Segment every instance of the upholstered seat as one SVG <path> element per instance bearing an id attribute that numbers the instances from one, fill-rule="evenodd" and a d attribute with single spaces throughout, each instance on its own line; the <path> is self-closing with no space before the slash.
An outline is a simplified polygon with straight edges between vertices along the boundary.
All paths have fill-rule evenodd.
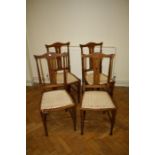
<path id="1" fill-rule="evenodd" d="M 91 85 L 95 82 L 93 81 L 94 79 L 94 73 L 90 72 L 92 73 L 87 73 L 85 78 L 86 78 L 87 83 L 90 85 Z M 100 77 L 99 84 L 106 84 L 108 79 L 107 75 L 103 74 L 100 74 Z"/>
<path id="2" fill-rule="evenodd" d="M 71 98 L 66 91 L 67 90 L 54 90 L 56 91 L 51 91 L 43 93 L 42 99 L 41 102 L 41 110 L 51 109 L 63 107 L 68 106 L 72 106 L 74 105 L 72 100 Z"/>
<path id="3" fill-rule="evenodd" d="M 67 84 L 74 83 L 74 82 L 78 82 L 78 80 L 72 73 L 68 72 L 67 73 L 67 78 L 66 76 L 67 80 Z M 59 84 L 64 83 L 64 77 L 62 76 L 64 76 L 62 72 L 58 72 L 57 75 L 57 83 Z"/>
<path id="4" fill-rule="evenodd" d="M 111 109 L 115 108 L 115 106 L 112 100 L 107 92 L 99 91 L 86 91 L 84 94 L 82 104 L 82 109 Z"/>

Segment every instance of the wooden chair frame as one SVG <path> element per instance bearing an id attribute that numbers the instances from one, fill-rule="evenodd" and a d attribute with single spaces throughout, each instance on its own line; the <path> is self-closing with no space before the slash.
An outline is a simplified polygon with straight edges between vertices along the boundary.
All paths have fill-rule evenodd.
<path id="1" fill-rule="evenodd" d="M 68 60 L 68 54 L 66 53 L 59 53 L 61 54 L 51 53 L 49 53 L 51 52 L 40 55 L 34 55 L 36 62 L 39 79 L 39 83 L 42 88 L 42 94 L 49 91 L 54 91 L 57 89 L 64 89 L 67 91 L 66 73 L 66 72 L 68 69 L 67 58 Z M 45 132 L 45 135 L 48 136 L 48 133 L 46 121 L 47 116 L 49 113 L 50 112 L 60 110 L 64 110 L 69 111 L 70 114 L 73 121 L 74 129 L 75 131 L 76 129 L 76 104 L 68 106 L 58 107 L 60 108 L 49 109 L 45 109 L 41 110 L 41 99 L 40 101 L 40 112 L 43 123 L 44 128 Z M 46 84 L 44 79 L 42 79 L 41 72 L 39 68 L 39 62 L 41 59 L 45 59 L 47 61 L 49 74 L 50 78 L 50 83 Z M 57 63 L 56 63 L 58 59 L 62 59 L 62 61 L 61 68 L 59 65 L 59 70 L 62 70 L 63 72 L 64 83 L 62 84 L 57 84 L 56 79 L 56 75 L 57 67 L 58 67 Z M 72 101 L 74 103 L 72 98 L 71 98 L 69 94 L 68 95 Z M 41 69 L 42 71 L 42 68 Z"/>
<path id="2" fill-rule="evenodd" d="M 98 55 L 98 53 L 103 54 L 102 50 L 103 44 L 103 42 L 98 43 L 92 42 L 90 42 L 86 44 L 80 44 L 81 52 L 82 57 L 87 54 L 85 54 L 84 49 L 86 48 L 90 49 L 87 51 L 89 52 L 88 56 L 89 58 L 90 59 L 89 63 L 89 67 L 88 69 L 84 69 L 84 59 L 82 58 L 82 92 L 84 92 L 84 86 L 87 85 L 88 85 L 88 83 L 85 77 L 86 77 L 85 74 L 90 71 L 93 71 L 92 56 L 89 56 L 90 55 L 95 54 L 95 48 L 95 47 L 99 47 L 99 52 L 96 52 Z M 112 79 L 112 69 L 113 59 L 115 55 L 113 54 L 104 54 L 104 57 L 110 58 L 109 69 L 108 76 L 108 80 L 106 84 L 104 85 L 106 86 L 108 85 L 110 89 L 109 90 L 111 95 L 113 95 L 113 90 L 115 82 L 115 78 L 113 77 Z M 102 73 L 102 64 L 100 61 L 99 73 Z"/>
<path id="3" fill-rule="evenodd" d="M 91 54 L 95 53 L 95 47 L 99 47 L 99 53 L 102 53 L 103 42 L 98 43 L 92 42 L 90 42 L 86 44 L 80 44 L 81 51 L 81 55 L 85 54 L 84 51 L 85 48 L 89 48 L 88 49 L 89 54 Z M 90 57 L 90 63 L 89 61 L 90 65 L 89 64 L 90 67 L 89 69 L 91 72 L 92 68 L 92 62 Z M 83 69 L 82 67 L 82 71 L 83 73 Z"/>
<path id="4" fill-rule="evenodd" d="M 66 84 L 70 87 L 71 86 L 73 86 L 72 88 L 75 90 L 74 87 L 75 89 L 74 85 L 75 87 L 76 85 L 78 97 L 78 102 L 80 102 L 81 96 L 81 80 L 76 76 L 72 73 L 71 74 L 70 59 L 70 52 L 69 45 L 70 47 L 70 42 L 63 43 L 61 42 L 56 42 L 52 44 L 47 44 L 45 45 L 47 52 L 48 53 L 49 53 L 51 48 L 53 48 L 55 52 L 55 53 L 59 54 L 62 53 L 62 47 L 67 47 L 67 52 L 66 50 L 67 55 L 68 59 L 67 57 L 68 69 L 69 73 L 73 76 L 74 76 L 77 81 L 69 83 Z M 62 62 L 60 61 L 62 60 L 58 59 L 58 67 L 60 67 Z"/>
<path id="5" fill-rule="evenodd" d="M 114 81 L 110 81 L 111 74 L 112 70 L 112 63 L 114 56 L 114 54 L 109 54 L 109 55 L 101 53 L 95 53 L 91 54 L 82 54 L 83 70 L 84 76 L 83 76 L 84 78 L 87 70 L 86 63 L 87 63 L 86 59 L 88 58 L 92 60 L 92 68 L 94 72 L 93 83 L 94 84 L 90 85 L 86 83 L 84 83 L 83 88 L 84 92 L 90 90 L 98 89 L 98 91 L 103 91 L 103 89 L 108 92 L 112 100 L 112 95 L 110 87 L 111 87 L 111 83 L 114 84 Z M 111 122 L 110 135 L 112 135 L 112 133 L 115 121 L 116 113 L 116 108 L 99 109 L 83 108 L 82 109 L 82 105 L 80 110 L 81 122 L 81 135 L 83 135 L 84 127 L 84 122 L 86 114 L 86 111 L 91 111 L 89 110 L 96 111 L 102 111 L 103 113 L 107 112 L 110 122 Z M 106 87 L 105 84 L 100 84 L 100 79 L 99 75 L 100 73 L 100 69 L 101 65 L 100 64 L 103 58 L 108 58 L 110 59 L 109 64 L 110 65 L 108 75 L 108 81 L 106 85 Z M 114 104 L 114 101 L 113 102 Z"/>

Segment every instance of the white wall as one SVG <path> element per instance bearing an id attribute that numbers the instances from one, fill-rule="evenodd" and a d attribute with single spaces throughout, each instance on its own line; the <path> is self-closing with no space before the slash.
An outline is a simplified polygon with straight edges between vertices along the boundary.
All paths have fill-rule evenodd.
<path id="1" fill-rule="evenodd" d="M 40 54 L 45 52 L 45 44 L 49 44 L 57 41 L 64 42 L 70 41 L 72 46 L 77 46 L 81 43 L 86 43 L 90 41 L 99 42 L 103 41 L 104 46 L 112 46 L 116 47 L 117 51 L 115 66 L 115 73 L 117 77 L 117 84 L 128 85 L 129 79 L 129 41 L 128 28 L 129 24 L 128 9 L 128 0 L 27 0 L 27 37 L 29 49 L 29 57 L 32 70 L 32 76 L 33 78 L 37 76 L 36 64 L 33 55 L 36 54 Z M 77 64 L 75 67 L 75 63 L 71 64 L 74 72 L 80 77 L 81 76 L 79 70 L 81 69 L 80 58 L 80 53 L 75 50 L 71 50 L 72 54 L 71 59 L 77 60 Z M 76 54 L 72 53 L 76 52 Z"/>
<path id="2" fill-rule="evenodd" d="M 26 84 L 27 86 L 31 86 L 32 84 L 33 79 L 32 74 L 31 66 L 29 56 L 29 49 L 27 41 L 26 42 Z"/>

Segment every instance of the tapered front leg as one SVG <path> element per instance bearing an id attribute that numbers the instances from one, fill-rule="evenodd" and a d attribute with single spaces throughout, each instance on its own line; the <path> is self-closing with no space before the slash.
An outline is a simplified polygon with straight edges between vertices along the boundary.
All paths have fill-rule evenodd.
<path id="1" fill-rule="evenodd" d="M 112 110 L 114 111 L 111 111 L 112 116 L 111 120 L 111 124 L 110 135 L 112 135 L 113 129 L 115 123 L 116 111 L 117 110 Z"/>
<path id="2" fill-rule="evenodd" d="M 83 135 L 84 125 L 84 111 L 82 110 L 80 111 L 81 119 L 81 135 Z"/>
<path id="3" fill-rule="evenodd" d="M 75 106 L 69 109 L 68 110 L 71 116 L 73 123 L 74 129 L 76 132 L 76 104 Z"/>
<path id="4" fill-rule="evenodd" d="M 46 124 L 47 113 L 45 113 L 41 111 L 41 115 L 42 119 L 45 132 L 45 135 L 48 136 L 47 123 Z"/>
<path id="5" fill-rule="evenodd" d="M 77 106 L 73 107 L 73 119 L 74 127 L 74 131 L 76 131 L 76 107 Z"/>
<path id="6" fill-rule="evenodd" d="M 112 98 L 113 96 L 114 86 L 115 82 L 112 82 L 110 85 L 110 94 Z"/>
<path id="7" fill-rule="evenodd" d="M 86 115 L 86 111 L 83 112 L 84 121 L 85 121 Z"/>

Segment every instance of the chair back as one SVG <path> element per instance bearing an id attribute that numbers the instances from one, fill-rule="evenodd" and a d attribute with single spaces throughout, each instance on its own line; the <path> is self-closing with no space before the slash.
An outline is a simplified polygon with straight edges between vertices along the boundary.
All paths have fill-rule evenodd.
<path id="1" fill-rule="evenodd" d="M 90 42 L 86 44 L 80 44 L 81 52 L 81 54 L 85 54 L 84 49 L 87 48 L 88 48 L 89 54 L 93 54 L 95 52 L 95 48 L 98 47 L 99 47 L 99 52 L 102 53 L 102 49 L 103 43 L 102 42 L 98 43 L 92 42 Z"/>
<path id="2" fill-rule="evenodd" d="M 98 53 L 94 53 L 92 54 L 82 54 L 82 60 L 83 64 L 82 62 L 83 74 L 83 79 L 84 77 L 83 81 L 86 81 L 86 74 L 87 76 L 88 72 L 90 72 L 89 62 L 90 58 L 92 63 L 93 80 L 91 85 L 90 85 L 85 82 L 84 83 L 84 89 L 87 88 L 99 88 L 104 87 L 105 84 L 100 84 L 101 77 L 100 76 L 103 71 L 104 67 L 105 66 L 102 66 L 104 59 L 109 59 L 108 67 L 107 80 L 107 84 L 111 82 L 112 67 L 113 62 L 114 54 L 108 54 Z"/>
<path id="3" fill-rule="evenodd" d="M 94 42 L 90 42 L 86 44 L 80 44 L 81 51 L 81 55 L 86 54 L 91 54 L 96 53 L 95 50 L 95 48 L 99 48 L 98 51 L 98 53 L 102 53 L 102 49 L 103 43 L 102 42 L 98 43 Z M 92 60 L 90 57 L 89 62 L 89 69 L 91 72 L 93 65 L 92 64 Z M 103 68 L 100 68 L 100 73 L 102 69 Z M 83 73 L 83 69 L 82 67 L 82 71 Z M 88 49 L 88 53 L 87 51 Z M 83 67 L 83 64 L 82 65 Z"/>
<path id="4" fill-rule="evenodd" d="M 68 54 L 66 53 L 58 53 L 60 54 L 55 53 L 47 52 L 49 53 L 45 53 L 41 55 L 34 55 L 36 62 L 38 74 L 39 80 L 39 84 L 44 85 L 48 83 L 47 82 L 45 79 L 46 75 L 44 75 L 45 71 L 44 73 L 45 68 L 43 66 L 43 62 L 42 60 L 46 61 L 48 68 L 49 82 L 48 84 L 53 85 L 62 85 L 66 86 L 67 82 L 67 75 L 66 75 L 69 68 L 68 65 L 69 67 L 68 60 Z M 58 72 L 63 72 L 64 83 L 60 84 L 57 83 L 57 77 L 56 79 L 57 73 Z M 58 66 L 58 60 L 61 60 L 62 64 Z"/>
<path id="5" fill-rule="evenodd" d="M 70 51 L 69 50 L 70 42 L 64 43 L 58 42 L 56 42 L 52 44 L 47 44 L 45 45 L 47 52 L 47 53 L 52 52 L 59 54 L 64 53 L 64 52 L 67 53 L 67 59 L 69 67 L 69 72 L 70 70 Z M 58 68 L 61 68 L 62 64 L 62 62 L 60 58 L 57 58 Z"/>

